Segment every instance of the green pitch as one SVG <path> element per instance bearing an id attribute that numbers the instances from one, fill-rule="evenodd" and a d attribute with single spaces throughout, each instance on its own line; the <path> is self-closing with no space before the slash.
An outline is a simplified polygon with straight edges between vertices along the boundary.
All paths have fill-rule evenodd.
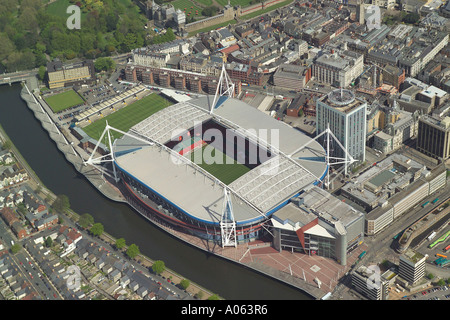
<path id="1" fill-rule="evenodd" d="M 84 102 L 84 101 L 74 90 L 71 90 L 57 94 L 44 98 L 47 103 L 55 113 L 59 112 L 74 106 L 85 103 Z"/>
<path id="2" fill-rule="evenodd" d="M 107 120 L 109 125 L 122 131 L 126 132 L 133 126 L 157 112 L 173 104 L 156 93 L 153 93 L 127 106 L 126 106 L 107 116 L 98 120 L 91 124 L 83 128 L 84 132 L 96 140 L 99 139 L 106 125 Z M 120 138 L 122 134 L 111 130 L 112 140 Z M 105 139 L 101 142 L 105 143 Z"/>
<path id="3" fill-rule="evenodd" d="M 209 145 L 196 149 L 190 154 L 191 161 L 195 163 L 215 177 L 219 180 L 226 184 L 229 184 L 250 170 L 249 168 L 242 164 L 241 164 L 229 157 L 225 154 Z"/>
<path id="4" fill-rule="evenodd" d="M 190 16 L 195 17 L 197 18 L 201 16 L 202 7 L 199 7 L 189 0 L 178 0 L 171 2 L 175 9 L 180 9 L 180 10 L 185 12 L 187 17 L 190 11 Z M 197 16 L 196 14 L 196 9 L 198 12 Z"/>

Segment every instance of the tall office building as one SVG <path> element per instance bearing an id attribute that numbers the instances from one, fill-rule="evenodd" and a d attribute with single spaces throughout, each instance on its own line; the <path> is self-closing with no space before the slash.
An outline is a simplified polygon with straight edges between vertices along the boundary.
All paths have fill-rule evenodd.
<path id="1" fill-rule="evenodd" d="M 399 271 L 399 276 L 406 280 L 411 284 L 418 282 L 421 278 L 425 276 L 425 266 L 426 256 L 423 255 L 410 249 L 408 249 L 404 254 L 400 256 Z"/>
<path id="2" fill-rule="evenodd" d="M 359 0 L 357 1 L 356 12 L 356 19 L 359 23 L 360 25 L 364 25 L 365 19 L 365 13 L 364 0 Z"/>
<path id="3" fill-rule="evenodd" d="M 360 266 L 351 273 L 352 284 L 356 290 L 360 292 L 371 300 L 386 300 L 388 295 L 388 282 L 379 275 L 374 272 L 377 270 L 364 266 Z"/>
<path id="4" fill-rule="evenodd" d="M 442 161 L 444 161 L 450 157 L 450 117 L 446 117 L 442 119 L 433 117 L 426 115 L 419 117 L 417 144 L 418 150 L 426 155 Z"/>
<path id="5" fill-rule="evenodd" d="M 360 161 L 354 163 L 353 165 L 358 165 L 359 162 L 365 161 L 366 122 L 366 115 L 367 103 L 356 98 L 352 91 L 345 89 L 336 89 L 316 101 L 316 134 L 319 135 L 329 127 L 333 133 L 342 145 L 353 158 Z M 330 144 L 330 156 L 342 158 L 349 160 L 344 151 L 337 143 Z M 346 174 L 348 169 L 346 166 L 345 172 Z"/>

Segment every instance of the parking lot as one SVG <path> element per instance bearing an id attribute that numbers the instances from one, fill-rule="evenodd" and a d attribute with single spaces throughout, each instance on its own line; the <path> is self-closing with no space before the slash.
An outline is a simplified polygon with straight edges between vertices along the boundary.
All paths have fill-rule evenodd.
<path id="1" fill-rule="evenodd" d="M 409 295 L 403 298 L 405 300 L 450 300 L 450 290 L 449 286 L 443 286 L 441 287 L 434 287 L 429 289 L 423 290 L 412 295 Z"/>

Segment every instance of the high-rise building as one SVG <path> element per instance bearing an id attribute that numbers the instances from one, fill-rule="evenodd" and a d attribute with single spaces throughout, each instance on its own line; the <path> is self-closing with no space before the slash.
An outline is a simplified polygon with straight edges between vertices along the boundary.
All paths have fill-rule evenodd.
<path id="1" fill-rule="evenodd" d="M 450 117 L 440 118 L 424 115 L 419 118 L 417 144 L 418 150 L 426 155 L 442 161 L 444 161 L 449 158 L 450 154 Z"/>
<path id="2" fill-rule="evenodd" d="M 399 276 L 406 280 L 411 284 L 415 284 L 417 282 L 423 277 L 425 276 L 425 266 L 426 256 L 423 255 L 408 248 L 405 253 L 400 256 L 399 271 Z"/>
<path id="3" fill-rule="evenodd" d="M 364 0 L 358 0 L 357 2 L 356 15 L 356 19 L 359 23 L 360 25 L 364 25 L 365 19 L 365 15 Z"/>
<path id="4" fill-rule="evenodd" d="M 366 122 L 366 116 L 367 102 L 357 99 L 352 91 L 345 89 L 337 89 L 324 96 L 317 100 L 316 105 L 316 134 L 319 135 L 329 127 L 333 133 L 345 149 L 354 159 L 359 160 L 354 165 L 365 161 Z M 350 160 L 343 149 L 335 142 L 330 145 L 330 156 L 334 157 L 345 158 L 346 161 Z M 347 166 L 344 171 L 347 173 Z"/>
<path id="5" fill-rule="evenodd" d="M 352 284 L 356 290 L 360 292 L 367 297 L 372 300 L 383 300 L 387 299 L 388 291 L 388 282 L 384 279 L 377 273 L 377 269 L 364 266 L 360 266 L 351 273 L 352 278 Z"/>

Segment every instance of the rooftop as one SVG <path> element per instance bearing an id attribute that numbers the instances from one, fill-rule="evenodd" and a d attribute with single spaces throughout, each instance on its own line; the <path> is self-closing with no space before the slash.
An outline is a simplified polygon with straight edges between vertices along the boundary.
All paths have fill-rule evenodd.
<path id="1" fill-rule="evenodd" d="M 271 150 L 274 156 L 230 183 L 227 187 L 233 194 L 232 198 L 236 221 L 243 223 L 258 219 L 272 210 L 324 175 L 327 166 L 323 161 L 324 149 L 315 141 L 306 148 L 299 151 L 299 147 L 312 140 L 300 132 L 237 99 L 228 98 L 211 114 L 208 109 L 212 101 L 212 96 L 206 96 L 168 107 L 154 114 L 132 128 L 129 133 L 151 141 L 149 145 L 127 136 L 115 141 L 116 164 L 122 169 L 138 179 L 149 188 L 155 191 L 195 218 L 211 223 L 219 223 L 223 201 L 223 189 L 225 185 L 193 163 L 187 158 L 180 155 L 164 145 L 171 140 L 173 134 L 177 135 L 198 125 L 212 119 L 236 133 Z M 268 136 L 260 135 L 264 131 Z"/>

